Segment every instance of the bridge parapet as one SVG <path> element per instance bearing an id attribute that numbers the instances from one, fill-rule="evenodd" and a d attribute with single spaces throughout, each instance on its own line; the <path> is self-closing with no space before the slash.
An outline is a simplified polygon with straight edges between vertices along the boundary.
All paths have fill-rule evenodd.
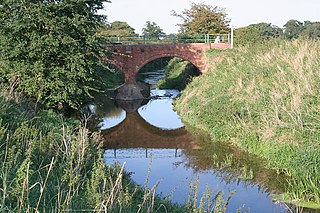
<path id="1" fill-rule="evenodd" d="M 166 35 L 161 37 L 157 37 L 135 36 L 128 36 L 130 37 L 119 36 L 103 37 L 111 44 L 129 45 L 146 44 L 168 44 L 191 43 L 222 43 L 231 44 L 232 40 L 231 38 L 232 34 L 228 33 L 230 34 L 204 34 L 192 35 L 178 34 L 174 34 Z"/>

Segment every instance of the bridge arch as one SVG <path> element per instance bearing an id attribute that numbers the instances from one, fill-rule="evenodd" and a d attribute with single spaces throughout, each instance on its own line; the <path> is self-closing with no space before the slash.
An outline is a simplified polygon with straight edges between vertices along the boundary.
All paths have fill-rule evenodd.
<path id="1" fill-rule="evenodd" d="M 107 46 L 113 53 L 111 58 L 105 59 L 116 67 L 122 72 L 125 77 L 126 82 L 135 81 L 135 78 L 140 69 L 149 62 L 156 59 L 166 57 L 176 57 L 191 62 L 194 66 L 198 68 L 201 73 L 204 73 L 206 68 L 206 61 L 205 52 L 210 49 L 225 49 L 230 48 L 230 45 L 221 43 L 219 44 L 197 43 L 187 43 L 183 44 L 150 44 L 128 45 L 113 45 Z"/>
<path id="2" fill-rule="evenodd" d="M 142 63 L 138 65 L 137 66 L 137 70 L 136 68 L 137 73 L 135 74 L 138 74 L 141 69 L 146 65 L 151 62 L 158 59 L 169 57 L 173 58 L 174 57 L 179 58 L 181 59 L 189 62 L 198 69 L 200 73 L 204 73 L 202 72 L 201 71 L 202 67 L 195 63 L 191 58 L 184 56 L 183 56 L 179 54 L 159 54 L 152 56 L 146 60 Z"/>

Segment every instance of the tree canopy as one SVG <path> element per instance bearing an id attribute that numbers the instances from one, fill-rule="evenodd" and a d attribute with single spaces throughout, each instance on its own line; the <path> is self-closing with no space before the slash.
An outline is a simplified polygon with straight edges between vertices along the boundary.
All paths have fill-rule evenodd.
<path id="1" fill-rule="evenodd" d="M 264 23 L 252 24 L 248 26 L 239 28 L 235 30 L 235 38 L 236 36 L 235 43 L 238 45 L 243 45 L 255 43 L 275 38 L 279 38 L 286 39 L 290 40 L 299 38 L 306 39 L 320 39 L 320 22 L 315 22 L 307 21 L 301 22 L 297 20 L 291 19 L 281 28 L 270 23 Z"/>
<path id="2" fill-rule="evenodd" d="M 299 21 L 291 19 L 284 25 L 284 34 L 286 38 L 291 40 L 292 39 L 298 38 L 301 32 L 303 31 L 304 27 L 303 23 Z"/>
<path id="3" fill-rule="evenodd" d="M 319 39 L 320 37 L 320 22 L 315 22 L 305 21 L 304 26 L 304 28 L 302 32 L 301 31 L 301 36 L 305 38 L 312 39 Z"/>
<path id="4" fill-rule="evenodd" d="M 180 33 L 187 34 L 212 34 L 229 33 L 229 26 L 230 20 L 227 16 L 225 9 L 215 6 L 208 5 L 203 3 L 192 3 L 190 9 L 183 10 L 181 14 L 177 13 L 176 11 L 172 11 L 172 15 L 177 17 L 181 19 L 182 23 L 177 25 L 180 26 Z"/>
<path id="5" fill-rule="evenodd" d="M 22 1 L 2 0 L 0 8 L 0 82 L 23 94 L 34 99 L 34 101 L 48 107 L 52 107 L 57 105 L 57 103 L 64 103 L 74 108 L 79 107 L 83 102 L 91 97 L 92 92 L 97 90 L 102 83 L 97 76 L 103 68 L 100 58 L 104 55 L 104 51 L 95 35 L 97 29 L 105 19 L 105 16 L 97 15 L 97 11 L 103 8 L 103 3 L 109 0 L 89 0 L 53 1 L 34 0 L 32 1 Z"/>
<path id="6" fill-rule="evenodd" d="M 142 34 L 147 38 L 155 38 L 159 39 L 161 37 L 165 36 L 165 34 L 161 28 L 154 22 L 147 21 L 144 28 L 142 30 Z"/>
<path id="7" fill-rule="evenodd" d="M 235 32 L 235 37 L 236 37 L 235 41 L 237 45 L 245 45 L 251 43 L 255 43 L 267 40 L 274 38 L 278 38 L 282 36 L 283 35 L 283 31 L 280 27 L 270 24 L 272 23 L 266 23 L 262 22 L 257 24 L 252 24 L 248 26 L 236 29 Z"/>
<path id="8" fill-rule="evenodd" d="M 98 34 L 104 36 L 135 36 L 135 29 L 132 27 L 126 22 L 119 21 L 115 21 L 110 24 L 108 23 L 104 25 L 101 29 Z"/>

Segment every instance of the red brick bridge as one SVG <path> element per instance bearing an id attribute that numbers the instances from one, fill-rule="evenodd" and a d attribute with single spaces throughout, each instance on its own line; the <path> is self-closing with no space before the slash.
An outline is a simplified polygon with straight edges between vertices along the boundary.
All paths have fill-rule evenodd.
<path id="1" fill-rule="evenodd" d="M 110 59 L 105 59 L 115 66 L 124 75 L 126 82 L 134 81 L 137 74 L 142 67 L 148 63 L 154 60 L 165 57 L 177 57 L 190 62 L 202 73 L 206 72 L 206 61 L 205 52 L 210 49 L 217 49 L 221 50 L 230 48 L 230 44 L 226 43 L 183 43 L 179 44 L 149 44 L 127 45 L 116 44 L 107 46 L 113 53 Z"/>

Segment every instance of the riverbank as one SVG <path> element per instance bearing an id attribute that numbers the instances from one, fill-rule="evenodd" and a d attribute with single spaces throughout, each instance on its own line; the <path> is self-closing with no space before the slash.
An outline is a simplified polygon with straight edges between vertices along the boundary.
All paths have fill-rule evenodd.
<path id="1" fill-rule="evenodd" d="M 183 92 L 181 97 L 176 101 L 176 108 L 184 121 L 197 128 L 201 128 L 211 135 L 212 141 L 222 141 L 231 143 L 248 152 L 256 155 L 266 160 L 266 166 L 290 177 L 289 187 L 280 199 L 303 205 L 319 208 L 320 202 L 320 129 L 320 117 L 319 113 L 320 99 L 320 55 L 319 51 L 320 41 L 296 41 L 290 42 L 278 40 L 253 46 L 243 47 L 222 52 L 218 51 L 211 51 L 207 52 L 208 62 L 213 61 L 214 58 L 223 54 L 226 58 L 219 64 L 210 66 L 206 74 L 194 79 Z"/>
<path id="2" fill-rule="evenodd" d="M 0 95 L 0 108 L 0 181 L 0 212 L 20 212 L 91 211 L 120 212 L 136 212 L 140 211 L 147 212 L 181 212 L 187 208 L 174 204 L 155 195 L 156 187 L 150 189 L 135 185 L 130 178 L 130 174 L 123 170 L 122 165 L 107 166 L 103 158 L 103 150 L 99 147 L 100 137 L 98 133 L 89 132 L 86 126 L 86 122 L 64 117 L 50 110 L 35 111 L 31 103 L 22 98 Z"/>
<path id="3" fill-rule="evenodd" d="M 191 82 L 193 77 L 201 75 L 200 74 L 200 73 L 196 67 L 189 62 L 178 58 L 172 58 L 165 67 L 165 73 L 166 77 L 158 81 L 158 87 L 161 89 L 176 89 L 180 91 L 184 89 L 185 89 L 186 85 Z"/>

